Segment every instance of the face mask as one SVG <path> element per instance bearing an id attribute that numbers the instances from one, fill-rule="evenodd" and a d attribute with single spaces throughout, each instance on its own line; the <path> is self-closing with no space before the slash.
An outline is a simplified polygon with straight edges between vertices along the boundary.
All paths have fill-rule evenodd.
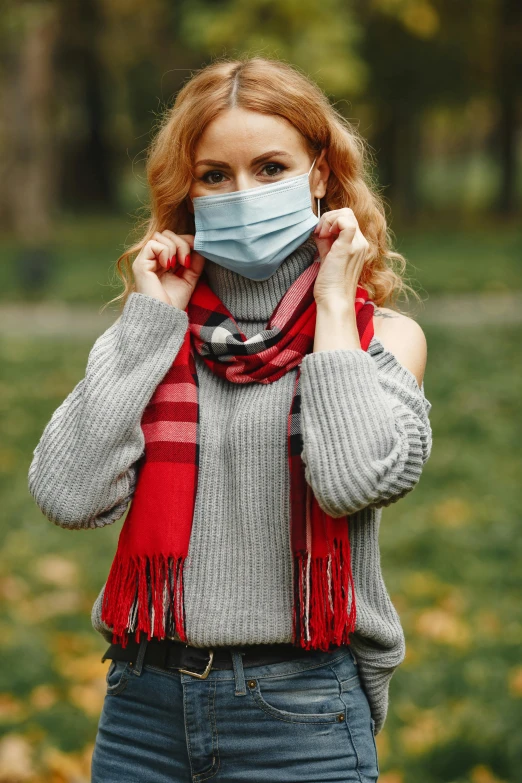
<path id="1" fill-rule="evenodd" d="M 315 163 L 315 159 L 308 173 L 281 180 L 275 183 L 223 194 L 197 197 L 193 199 L 196 232 L 194 247 L 201 255 L 247 278 L 258 281 L 268 279 L 288 256 L 306 240 L 319 221 L 311 207 L 309 175 Z"/>

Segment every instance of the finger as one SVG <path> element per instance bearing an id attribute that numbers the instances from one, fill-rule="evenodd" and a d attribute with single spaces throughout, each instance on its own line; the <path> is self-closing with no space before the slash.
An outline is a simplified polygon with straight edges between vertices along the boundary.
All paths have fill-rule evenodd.
<path id="1" fill-rule="evenodd" d="M 161 242 L 153 239 L 148 242 L 156 261 L 164 268 L 167 269 L 167 265 L 171 254 L 171 250 L 167 244 L 163 241 Z"/>
<path id="2" fill-rule="evenodd" d="M 330 210 L 322 214 L 316 227 L 315 226 L 314 234 L 319 234 L 322 228 L 324 228 L 325 224 L 331 224 L 337 217 L 349 212 L 353 214 L 352 211 L 345 208 L 338 210 Z"/>
<path id="3" fill-rule="evenodd" d="M 194 286 L 203 270 L 206 259 L 196 251 L 192 251 L 190 266 L 184 269 L 180 267 L 176 270 L 176 273 L 190 284 Z"/>
<path id="4" fill-rule="evenodd" d="M 168 229 L 163 232 L 173 243 L 175 247 L 176 258 L 177 262 L 186 267 L 188 267 L 190 263 L 190 254 L 194 244 L 194 235 L 186 234 L 182 234 L 178 235 Z"/>
<path id="5" fill-rule="evenodd" d="M 328 231 L 325 236 L 337 235 L 340 237 L 343 233 L 343 239 L 346 239 L 351 242 L 359 229 L 355 217 L 343 215 L 339 215 L 330 222 Z"/>
<path id="6" fill-rule="evenodd" d="M 321 261 L 327 256 L 331 249 L 333 241 L 332 238 L 328 239 L 321 239 L 316 236 L 315 241 L 319 254 Z"/>
<path id="7" fill-rule="evenodd" d="M 164 234 L 174 241 L 179 237 L 180 238 L 186 241 L 193 247 L 195 237 L 191 234 L 177 234 L 167 229 L 162 233 Z"/>
<path id="8" fill-rule="evenodd" d="M 164 244 L 168 247 L 169 251 L 169 260 L 175 254 L 176 250 L 176 245 L 170 237 L 166 237 L 163 232 L 156 231 L 153 235 L 153 239 L 160 242 Z M 167 264 L 166 269 L 170 268 L 170 264 Z"/>
<path id="9" fill-rule="evenodd" d="M 190 244 L 191 248 L 192 247 L 194 246 L 195 236 L 191 234 L 180 234 L 179 236 Z"/>
<path id="10" fill-rule="evenodd" d="M 199 277 L 204 267 L 206 259 L 202 255 L 196 251 L 192 250 L 191 255 L 190 266 L 190 270 Z"/>
<path id="11" fill-rule="evenodd" d="M 184 239 L 178 236 L 176 241 L 177 249 L 177 256 L 178 262 L 183 266 L 187 268 L 190 264 L 191 245 Z"/>
<path id="12" fill-rule="evenodd" d="M 195 238 L 194 235 L 188 234 L 178 235 L 178 237 L 184 244 L 181 252 L 182 260 L 187 268 L 191 266 L 192 256 Z"/>
<path id="13" fill-rule="evenodd" d="M 321 218 L 318 224 L 314 233 L 317 236 L 323 238 L 329 236 L 333 224 L 339 211 L 335 210 L 324 214 Z"/>
<path id="14" fill-rule="evenodd" d="M 323 214 L 319 219 L 319 221 L 315 228 L 313 232 L 315 236 L 319 236 L 323 230 L 326 224 L 326 214 Z M 332 215 L 331 211 L 328 215 Z"/>
<path id="15" fill-rule="evenodd" d="M 168 235 L 169 242 L 173 245 L 173 258 L 169 268 L 175 267 L 177 263 L 184 267 L 188 267 L 190 262 L 191 243 L 188 240 L 191 235 L 178 235 L 168 229 L 162 233 Z M 193 243 L 193 236 L 192 238 L 192 245 Z"/>

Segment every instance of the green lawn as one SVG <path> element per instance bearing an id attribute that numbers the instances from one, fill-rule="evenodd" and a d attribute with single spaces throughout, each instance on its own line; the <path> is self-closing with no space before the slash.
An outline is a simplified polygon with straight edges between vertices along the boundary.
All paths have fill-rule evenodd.
<path id="1" fill-rule="evenodd" d="M 408 656 L 391 681 L 389 720 L 377 740 L 384 783 L 489 783 L 520 780 L 522 745 L 518 728 L 522 723 L 522 611 L 519 592 L 522 558 L 520 476 L 522 437 L 519 409 L 522 392 L 522 371 L 519 360 L 520 338 L 519 328 L 452 330 L 425 328 L 430 352 L 424 387 L 432 405 L 433 451 L 419 485 L 409 496 L 384 511 L 381 529 L 382 564 L 385 580 L 405 627 Z M 106 665 L 99 661 L 106 642 L 91 629 L 89 612 L 110 567 L 122 521 L 102 530 L 68 531 L 57 527 L 43 517 L 26 490 L 27 472 L 34 447 L 53 411 L 83 375 L 91 342 L 57 341 L 2 341 L 1 346 L 0 401 L 4 436 L 0 449 L 3 507 L 0 557 L 2 676 L 4 729 L 26 744 L 35 769 L 43 772 L 34 780 L 53 781 L 50 771 L 57 758 L 75 771 L 70 780 L 84 780 L 104 691 Z"/>

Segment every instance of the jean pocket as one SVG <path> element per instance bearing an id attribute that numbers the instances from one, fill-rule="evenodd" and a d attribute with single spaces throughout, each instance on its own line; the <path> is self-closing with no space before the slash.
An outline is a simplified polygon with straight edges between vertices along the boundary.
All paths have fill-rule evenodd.
<path id="1" fill-rule="evenodd" d="M 362 783 L 372 783 L 378 779 L 379 770 L 375 734 L 375 723 L 371 713 L 370 705 L 365 691 L 359 678 L 351 677 L 341 682 L 342 690 L 342 699 L 346 706 L 347 726 L 349 730 L 352 744 L 358 760 L 358 772 Z"/>
<path id="2" fill-rule="evenodd" d="M 131 674 L 131 669 L 129 662 L 116 660 L 112 659 L 110 663 L 106 675 L 106 695 L 115 695 L 123 691 L 127 684 L 129 677 Z"/>
<path id="3" fill-rule="evenodd" d="M 257 706 L 267 714 L 278 720 L 297 723 L 324 723 L 343 722 L 345 718 L 345 706 L 341 698 L 340 683 L 329 662 L 315 667 L 272 676 L 263 674 L 260 678 L 253 677 L 246 680 L 248 690 Z"/>

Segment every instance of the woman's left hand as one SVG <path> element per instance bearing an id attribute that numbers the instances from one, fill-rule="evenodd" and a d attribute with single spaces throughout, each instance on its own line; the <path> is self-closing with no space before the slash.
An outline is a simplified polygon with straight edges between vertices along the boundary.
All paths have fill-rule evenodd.
<path id="1" fill-rule="evenodd" d="M 320 268 L 314 284 L 314 297 L 317 304 L 346 303 L 353 307 L 359 278 L 368 254 L 369 244 L 360 229 L 353 210 L 349 208 L 329 211 L 322 215 L 313 234 L 321 259 Z"/>

